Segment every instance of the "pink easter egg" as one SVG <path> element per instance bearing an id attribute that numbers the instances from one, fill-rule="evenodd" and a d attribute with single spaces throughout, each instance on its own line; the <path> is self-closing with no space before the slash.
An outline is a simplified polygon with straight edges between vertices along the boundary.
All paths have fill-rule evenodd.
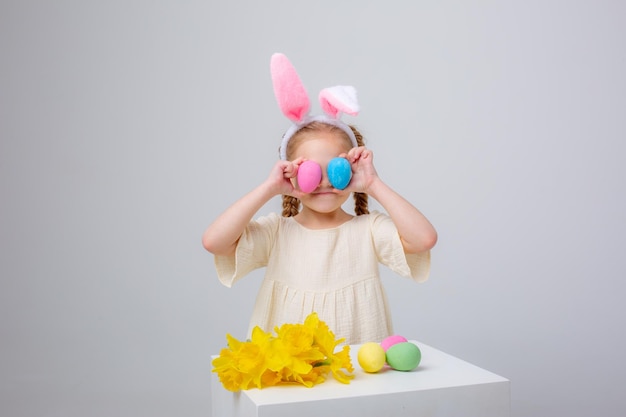
<path id="1" fill-rule="evenodd" d="M 316 189 L 321 182 L 322 174 L 322 170 L 320 165 L 313 161 L 308 160 L 305 161 L 298 167 L 297 178 L 298 185 L 301 191 L 305 193 L 309 193 Z"/>
<path id="2" fill-rule="evenodd" d="M 405 337 L 398 335 L 393 335 L 386 338 L 381 342 L 381 346 L 382 346 L 384 351 L 386 352 L 390 347 L 396 344 L 408 341 Z"/>

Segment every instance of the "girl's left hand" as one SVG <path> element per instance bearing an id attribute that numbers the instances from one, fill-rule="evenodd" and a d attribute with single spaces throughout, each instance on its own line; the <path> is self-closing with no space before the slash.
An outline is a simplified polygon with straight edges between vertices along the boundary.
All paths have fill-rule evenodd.
<path id="1" fill-rule="evenodd" d="M 350 162 L 352 169 L 352 177 L 347 189 L 348 191 L 366 193 L 373 182 L 379 178 L 373 163 L 373 152 L 365 147 L 363 146 L 353 148 L 346 154 L 339 155 L 345 158 Z"/>

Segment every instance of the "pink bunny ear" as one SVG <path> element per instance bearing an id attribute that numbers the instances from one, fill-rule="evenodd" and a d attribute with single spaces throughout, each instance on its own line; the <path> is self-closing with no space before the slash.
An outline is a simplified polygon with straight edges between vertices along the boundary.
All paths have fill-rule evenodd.
<path id="1" fill-rule="evenodd" d="M 357 115 L 359 111 L 359 107 L 357 99 L 356 89 L 351 86 L 336 86 L 334 87 L 326 88 L 321 91 L 319 95 L 320 104 L 324 112 L 330 116 L 336 118 L 340 117 L 340 113 L 345 113 L 353 116 Z"/>
<path id="2" fill-rule="evenodd" d="M 308 114 L 310 107 L 310 102 L 306 91 L 294 67 L 285 55 L 281 53 L 274 53 L 271 58 L 271 73 L 275 95 L 281 110 L 286 117 L 296 123 L 302 121 Z"/>

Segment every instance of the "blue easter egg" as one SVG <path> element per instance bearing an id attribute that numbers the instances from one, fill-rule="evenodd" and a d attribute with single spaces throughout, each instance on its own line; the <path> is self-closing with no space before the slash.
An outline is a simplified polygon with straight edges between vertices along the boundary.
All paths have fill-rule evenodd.
<path id="1" fill-rule="evenodd" d="M 350 164 L 347 159 L 340 157 L 336 157 L 331 160 L 328 164 L 327 168 L 327 172 L 328 178 L 333 187 L 337 189 L 342 190 L 346 188 L 351 180 L 352 172 Z"/>

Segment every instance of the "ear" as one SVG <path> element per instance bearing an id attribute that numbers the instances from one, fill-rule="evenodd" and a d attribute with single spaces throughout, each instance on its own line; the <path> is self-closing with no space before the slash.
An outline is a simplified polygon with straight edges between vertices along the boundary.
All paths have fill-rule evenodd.
<path id="1" fill-rule="evenodd" d="M 351 86 L 336 86 L 334 87 L 326 88 L 321 91 L 319 95 L 320 104 L 324 112 L 334 118 L 338 118 L 342 115 L 339 113 L 345 113 L 354 116 L 358 114 L 359 110 L 356 89 Z"/>
<path id="2" fill-rule="evenodd" d="M 275 95 L 281 110 L 286 117 L 296 123 L 302 121 L 308 114 L 310 107 L 310 102 L 306 91 L 295 69 L 285 55 L 281 53 L 274 53 L 271 58 L 271 73 Z"/>

